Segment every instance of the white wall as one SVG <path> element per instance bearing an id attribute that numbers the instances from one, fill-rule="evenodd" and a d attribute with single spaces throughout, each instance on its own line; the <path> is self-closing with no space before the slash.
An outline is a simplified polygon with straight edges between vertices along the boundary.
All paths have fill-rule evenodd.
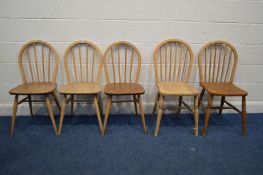
<path id="1" fill-rule="evenodd" d="M 8 94 L 8 90 L 21 82 L 20 76 L 17 63 L 17 56 L 19 49 L 24 42 L 33 39 L 41 39 L 46 40 L 53 44 L 58 50 L 62 64 L 62 56 L 65 49 L 72 41 L 80 39 L 87 39 L 94 42 L 104 51 L 107 46 L 111 43 L 118 40 L 126 40 L 135 44 L 142 53 L 143 59 L 141 82 L 144 86 L 146 90 L 144 97 L 144 103 L 146 107 L 146 112 L 150 111 L 154 100 L 155 92 L 152 55 L 154 47 L 161 41 L 170 37 L 179 38 L 189 42 L 194 51 L 195 57 L 203 44 L 209 40 L 222 39 L 229 41 L 237 48 L 239 55 L 239 65 L 235 82 L 249 92 L 247 100 L 248 112 L 263 112 L 263 1 L 259 0 L 188 0 L 181 1 L 177 0 L 104 0 L 81 0 L 77 1 L 67 0 L 0 0 L 0 115 L 11 115 L 11 109 L 13 97 Z M 192 74 L 192 83 L 198 88 L 198 71 L 195 67 Z M 65 80 L 62 67 L 60 65 L 59 84 L 63 83 Z M 28 110 L 23 110 L 19 109 L 18 115 L 23 114 L 28 114 Z M 239 98 L 233 98 L 234 103 L 240 103 Z"/>

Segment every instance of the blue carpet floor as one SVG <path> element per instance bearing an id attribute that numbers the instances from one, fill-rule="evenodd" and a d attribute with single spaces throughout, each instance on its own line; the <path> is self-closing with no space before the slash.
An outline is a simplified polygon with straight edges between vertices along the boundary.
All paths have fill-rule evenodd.
<path id="1" fill-rule="evenodd" d="M 201 136 L 193 137 L 193 122 L 192 115 L 185 114 L 178 117 L 174 115 L 165 115 L 161 123 L 160 132 L 158 137 L 154 137 L 153 133 L 155 125 L 156 117 L 146 116 L 146 120 L 148 131 L 144 136 L 139 117 L 134 115 L 110 116 L 105 137 L 99 135 L 97 121 L 95 116 L 66 116 L 62 133 L 60 137 L 55 136 L 48 116 L 22 117 L 18 117 L 14 136 L 10 138 L 8 131 L 10 124 L 10 117 L 0 117 L 0 175 L 12 175 L 16 174 L 23 175 L 40 175 L 44 174 L 51 175 L 55 174 L 70 175 L 94 174 L 125 175 L 146 174 L 153 175 L 157 174 L 168 175 L 180 174 L 203 175 L 208 174 L 212 175 L 227 174 L 232 175 L 236 174 L 263 175 L 263 114 L 248 114 L 247 121 L 247 128 L 248 132 L 246 137 L 241 137 L 241 119 L 239 115 L 235 114 L 225 114 L 221 116 L 213 115 L 209 125 L 208 134 L 205 138 Z M 201 114 L 199 134 L 203 125 L 203 116 Z"/>

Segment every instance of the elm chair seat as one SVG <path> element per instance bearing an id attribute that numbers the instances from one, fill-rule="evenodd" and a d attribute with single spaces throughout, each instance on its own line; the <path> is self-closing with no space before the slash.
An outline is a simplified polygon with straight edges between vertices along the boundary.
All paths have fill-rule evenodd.
<path id="1" fill-rule="evenodd" d="M 162 83 L 157 83 L 157 87 L 161 95 L 173 95 L 190 96 L 197 95 L 200 93 L 194 87 L 187 83 L 175 82 L 160 82 Z"/>
<path id="2" fill-rule="evenodd" d="M 145 91 L 142 85 L 135 83 L 109 83 L 111 84 L 107 84 L 104 89 L 104 93 L 107 95 L 140 95 L 145 93 Z"/>
<path id="3" fill-rule="evenodd" d="M 59 93 L 64 94 L 80 94 L 78 95 L 85 94 L 97 94 L 101 92 L 101 86 L 99 84 L 95 83 L 70 83 L 60 86 L 59 91 Z"/>
<path id="4" fill-rule="evenodd" d="M 248 93 L 244 90 L 236 86 L 232 83 L 200 83 L 201 87 L 205 89 L 209 94 L 223 96 L 247 96 Z"/>
<path id="5" fill-rule="evenodd" d="M 15 95 L 37 95 L 48 94 L 52 92 L 56 89 L 56 83 L 48 82 L 40 82 L 36 83 L 27 83 L 19 85 L 9 91 L 10 94 Z"/>

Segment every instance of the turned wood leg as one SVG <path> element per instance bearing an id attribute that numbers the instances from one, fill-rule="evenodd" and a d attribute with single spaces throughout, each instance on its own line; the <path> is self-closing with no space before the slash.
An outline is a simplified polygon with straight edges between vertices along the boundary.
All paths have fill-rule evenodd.
<path id="1" fill-rule="evenodd" d="M 32 100 L 31 95 L 28 95 L 28 100 L 30 112 L 30 115 L 33 116 L 33 111 L 32 104 Z"/>
<path id="2" fill-rule="evenodd" d="M 205 89 L 202 89 L 202 90 L 199 97 L 198 102 L 198 109 L 200 106 L 205 92 Z"/>
<path id="3" fill-rule="evenodd" d="M 100 113 L 99 106 L 98 97 L 96 96 L 94 96 L 94 103 L 96 112 L 99 125 L 101 135 L 103 132 L 103 127 L 101 119 L 101 114 Z"/>
<path id="4" fill-rule="evenodd" d="M 98 97 L 98 103 L 101 116 L 103 116 L 103 104 L 101 96 L 101 94 L 99 94 Z"/>
<path id="5" fill-rule="evenodd" d="M 154 136 L 158 136 L 160 124 L 161 119 L 163 111 L 163 97 L 164 96 L 160 95 L 158 106 L 158 110 L 157 108 L 158 113 L 157 118 L 155 131 Z"/>
<path id="6" fill-rule="evenodd" d="M 58 135 L 61 135 L 62 128 L 64 117 L 66 103 L 67 99 L 67 95 L 64 95 L 64 101 L 62 101 L 61 109 L 60 118 L 59 126 L 58 131 Z"/>
<path id="7" fill-rule="evenodd" d="M 156 96 L 154 105 L 152 113 L 153 116 L 156 110 L 159 99 L 160 96 L 159 91 Z"/>
<path id="8" fill-rule="evenodd" d="M 58 135 L 57 130 L 56 124 L 55 121 L 53 112 L 50 100 L 48 95 L 45 96 L 46 102 L 46 103 L 50 117 L 54 131 L 56 135 Z"/>
<path id="9" fill-rule="evenodd" d="M 147 130 L 145 121 L 144 112 L 142 101 L 140 95 L 138 95 L 139 107 L 141 115 L 142 126 L 143 126 L 144 132 L 146 135 Z"/>
<path id="10" fill-rule="evenodd" d="M 137 106 L 137 102 L 136 95 L 133 95 L 133 98 L 135 110 L 136 116 L 138 113 Z"/>
<path id="11" fill-rule="evenodd" d="M 219 109 L 219 113 L 217 114 L 221 115 L 222 113 L 225 100 L 225 96 L 223 96 L 221 97 L 220 108 L 222 109 Z"/>
<path id="12" fill-rule="evenodd" d="M 194 96 L 194 110 L 193 108 L 194 116 L 195 125 L 194 132 L 195 136 L 198 136 L 198 130 L 199 122 L 198 124 L 199 120 L 199 116 L 198 105 L 198 96 Z"/>
<path id="13" fill-rule="evenodd" d="M 245 136 L 246 134 L 246 96 L 243 96 L 242 99 L 242 135 Z"/>
<path id="14" fill-rule="evenodd" d="M 15 95 L 15 97 L 13 107 L 12 119 L 11 126 L 10 135 L 13 136 L 15 124 L 16 118 L 17 109 L 18 105 L 18 95 Z"/>
<path id="15" fill-rule="evenodd" d="M 202 130 L 202 135 L 205 136 L 207 131 L 208 124 L 210 116 L 210 112 L 212 105 L 213 96 L 209 94 L 208 95 L 208 104 L 206 109 L 205 112 L 204 126 Z"/>
<path id="16" fill-rule="evenodd" d="M 182 105 L 183 97 L 181 96 L 179 96 L 179 103 L 177 112 L 177 116 L 180 114 Z"/>
<path id="17" fill-rule="evenodd" d="M 107 123 L 110 111 L 110 109 L 112 101 L 112 95 L 111 97 L 109 94 L 107 103 L 106 107 L 106 111 L 104 121 L 103 131 L 102 136 L 105 134 L 106 128 Z"/>

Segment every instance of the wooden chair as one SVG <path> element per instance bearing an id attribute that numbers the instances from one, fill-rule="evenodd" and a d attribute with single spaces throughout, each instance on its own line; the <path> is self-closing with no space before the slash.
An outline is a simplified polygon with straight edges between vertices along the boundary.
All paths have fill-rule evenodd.
<path id="1" fill-rule="evenodd" d="M 138 83 L 140 73 L 141 65 L 141 56 L 139 50 L 135 46 L 128 42 L 123 41 L 119 41 L 112 44 L 108 47 L 104 54 L 103 59 L 105 74 L 107 83 L 104 89 L 104 93 L 106 94 L 108 99 L 106 108 L 106 112 L 104 120 L 104 130 L 103 135 L 105 132 L 107 123 L 109 115 L 110 109 L 112 103 L 123 102 L 133 102 L 135 107 L 136 115 L 137 113 L 137 103 L 139 106 L 144 133 L 146 133 L 146 126 L 145 122 L 143 104 L 142 105 L 141 95 L 145 92 L 143 87 Z M 122 101 L 118 100 L 113 101 L 112 98 L 114 96 L 132 96 L 133 100 L 126 100 Z"/>
<path id="2" fill-rule="evenodd" d="M 58 68 L 58 55 L 56 49 L 48 43 L 44 41 L 38 40 L 34 40 L 28 42 L 21 47 L 18 57 L 19 65 L 23 83 L 9 91 L 10 94 L 15 95 L 12 118 L 11 129 L 11 137 L 14 132 L 15 123 L 16 119 L 16 114 L 18 105 L 24 102 L 28 102 L 31 116 L 33 116 L 32 102 L 40 102 L 44 100 L 32 100 L 31 96 L 39 95 L 45 97 L 45 100 L 48 110 L 55 134 L 57 135 L 57 130 L 52 109 L 51 102 L 51 97 L 54 99 L 57 106 L 60 109 L 59 103 L 55 95 L 56 85 L 57 72 Z M 26 96 L 26 97 L 19 101 L 19 95 Z"/>
<path id="3" fill-rule="evenodd" d="M 158 113 L 155 131 L 154 135 L 156 136 L 158 135 L 160 123 L 163 111 L 164 96 L 179 96 L 179 104 L 177 107 L 179 115 L 181 108 L 186 108 L 194 113 L 195 126 L 194 133 L 196 137 L 198 134 L 198 98 L 199 92 L 193 87 L 188 83 L 190 78 L 192 68 L 193 60 L 193 53 L 191 47 L 185 42 L 181 40 L 177 39 L 169 39 L 162 42 L 155 48 L 154 53 L 154 64 L 155 78 L 158 91 L 155 102 L 152 114 L 154 114 L 157 108 Z M 183 96 L 194 96 L 194 107 L 192 108 L 187 104 L 183 100 Z"/>
<path id="4" fill-rule="evenodd" d="M 208 104 L 205 110 L 205 116 L 204 127 L 201 134 L 206 135 L 210 113 L 210 109 L 219 109 L 219 114 L 221 114 L 223 109 L 233 109 L 242 114 L 242 134 L 245 135 L 246 133 L 246 100 L 247 92 L 238 87 L 233 84 L 238 59 L 238 55 L 236 49 L 230 44 L 224 41 L 212 41 L 203 46 L 199 53 L 198 58 L 199 70 L 200 80 L 200 84 L 202 88 L 201 94 L 199 100 L 199 106 L 201 103 L 204 94 L 206 90 L 208 94 Z M 224 99 L 228 96 L 242 96 L 242 112 L 232 104 Z M 220 106 L 212 106 L 212 101 L 214 96 L 221 96 L 221 101 Z M 228 105 L 228 107 L 224 107 L 224 103 Z"/>
<path id="5" fill-rule="evenodd" d="M 101 118 L 102 108 L 99 102 L 101 89 L 100 84 L 100 79 L 102 67 L 102 56 L 101 52 L 98 47 L 94 44 L 88 41 L 76 41 L 69 46 L 66 50 L 64 56 L 64 64 L 67 80 L 67 84 L 60 86 L 59 92 L 64 96 L 64 100 L 62 104 L 62 108 L 61 113 L 58 134 L 60 135 L 61 133 L 64 116 L 65 109 L 65 105 L 69 102 L 71 102 L 71 113 L 73 116 L 73 102 L 80 102 L 91 103 L 86 100 L 78 100 L 73 97 L 79 95 L 84 96 L 82 95 L 87 95 L 92 96 L 93 100 L 90 102 L 94 104 L 96 112 L 100 130 L 102 134 L 103 128 Z"/>

